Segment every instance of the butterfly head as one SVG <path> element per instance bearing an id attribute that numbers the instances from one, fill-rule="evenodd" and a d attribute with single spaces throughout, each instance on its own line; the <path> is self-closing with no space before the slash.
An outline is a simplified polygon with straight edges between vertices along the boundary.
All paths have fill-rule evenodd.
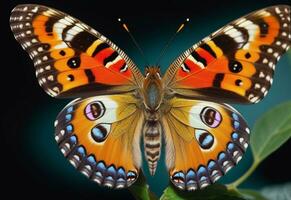
<path id="1" fill-rule="evenodd" d="M 160 67 L 156 66 L 152 66 L 150 67 L 146 67 L 145 73 L 145 77 L 143 85 L 144 91 L 144 104 L 146 108 L 153 111 L 158 109 L 161 103 L 163 97 L 162 96 L 162 82 L 160 72 Z"/>
<path id="2" fill-rule="evenodd" d="M 148 80 L 152 79 L 151 80 L 157 79 L 155 80 L 161 80 L 160 69 L 160 67 L 158 66 L 148 66 L 147 68 L 146 66 L 145 73 L 145 77 L 146 75 L 145 79 Z"/>

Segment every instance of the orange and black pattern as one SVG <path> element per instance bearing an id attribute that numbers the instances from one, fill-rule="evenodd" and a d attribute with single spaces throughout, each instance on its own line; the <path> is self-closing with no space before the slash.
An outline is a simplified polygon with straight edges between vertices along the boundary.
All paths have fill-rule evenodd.
<path id="1" fill-rule="evenodd" d="M 137 180 L 142 164 L 140 141 L 143 137 L 144 149 L 150 173 L 154 175 L 157 167 L 164 138 L 166 149 L 166 164 L 172 184 L 183 190 L 192 190 L 201 189 L 215 182 L 240 161 L 248 146 L 251 132 L 246 121 L 236 110 L 224 103 L 256 103 L 266 96 L 271 86 L 276 65 L 282 54 L 288 50 L 291 41 L 290 6 L 284 5 L 274 6 L 259 10 L 235 20 L 204 39 L 187 50 L 172 63 L 162 79 L 158 66 L 148 67 L 144 76 L 127 56 L 114 44 L 104 36 L 75 18 L 54 9 L 39 5 L 27 4 L 18 6 L 12 11 L 10 21 L 12 31 L 16 39 L 29 54 L 34 63 L 37 79 L 44 90 L 53 97 L 78 97 L 62 110 L 55 121 L 55 138 L 62 153 L 76 169 L 99 185 L 117 189 L 128 187 Z"/>
<path id="2" fill-rule="evenodd" d="M 36 75 L 40 85 L 44 88 L 46 92 L 52 96 L 65 97 L 79 96 L 83 94 L 98 92 L 98 94 L 129 91 L 135 89 L 134 85 L 138 85 L 137 83 L 142 76 L 130 59 L 113 43 L 96 31 L 78 20 L 64 13 L 44 6 L 27 4 L 29 5 L 19 5 L 12 11 L 10 20 L 11 28 L 16 39 L 29 54 L 33 60 L 36 70 Z"/>
<path id="3" fill-rule="evenodd" d="M 170 67 L 164 79 L 170 88 L 174 88 L 179 94 L 180 90 L 183 95 L 191 95 L 191 91 L 197 96 L 204 98 L 215 100 L 220 100 L 226 102 L 256 103 L 262 99 L 267 93 L 273 81 L 275 66 L 283 53 L 287 51 L 290 45 L 291 36 L 290 25 L 290 6 L 274 6 L 254 12 L 230 23 L 192 47 L 182 54 Z"/>

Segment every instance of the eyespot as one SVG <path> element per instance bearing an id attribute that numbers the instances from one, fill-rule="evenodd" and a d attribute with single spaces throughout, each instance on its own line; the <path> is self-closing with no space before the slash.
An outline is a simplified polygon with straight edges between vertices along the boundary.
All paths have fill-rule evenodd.
<path id="1" fill-rule="evenodd" d="M 214 142 L 214 138 L 212 134 L 205 130 L 201 129 L 196 129 L 195 132 L 195 137 L 199 144 L 201 148 L 205 149 L 209 149 L 213 146 Z"/>
<path id="2" fill-rule="evenodd" d="M 97 125 L 91 129 L 91 136 L 95 142 L 99 143 L 104 141 L 107 137 L 109 132 L 110 132 L 111 125 L 110 124 L 106 124 L 102 123 Z"/>
<path id="3" fill-rule="evenodd" d="M 72 57 L 74 58 L 70 58 L 67 62 L 67 64 L 70 68 L 74 69 L 80 67 L 81 61 L 80 57 Z"/>
<path id="4" fill-rule="evenodd" d="M 96 101 L 91 103 L 90 103 L 86 106 L 84 112 L 85 110 L 85 115 L 88 119 L 94 121 L 92 120 L 96 120 L 103 116 L 105 112 L 105 108 L 103 103 L 100 101 Z"/>
<path id="5" fill-rule="evenodd" d="M 216 110 L 214 108 L 208 107 L 204 107 L 206 108 L 203 108 L 200 114 L 201 119 L 203 122 L 203 123 L 212 128 L 214 128 L 218 126 L 221 122 L 222 121 L 222 117 L 220 113 Z"/>
<path id="6" fill-rule="evenodd" d="M 240 73 L 238 72 L 242 71 L 243 66 L 242 65 L 240 62 L 236 61 L 230 61 L 228 66 L 230 71 L 234 73 Z"/>

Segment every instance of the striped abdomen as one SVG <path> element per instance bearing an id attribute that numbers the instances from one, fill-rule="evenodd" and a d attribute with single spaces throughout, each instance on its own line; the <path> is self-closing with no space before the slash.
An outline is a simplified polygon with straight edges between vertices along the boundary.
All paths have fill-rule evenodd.
<path id="1" fill-rule="evenodd" d="M 160 157 L 161 143 L 161 136 L 162 128 L 160 122 L 155 120 L 147 120 L 144 125 L 143 130 L 144 143 L 145 155 L 148 163 L 149 169 L 151 175 L 154 175 L 156 170 L 157 164 L 158 161 Z"/>

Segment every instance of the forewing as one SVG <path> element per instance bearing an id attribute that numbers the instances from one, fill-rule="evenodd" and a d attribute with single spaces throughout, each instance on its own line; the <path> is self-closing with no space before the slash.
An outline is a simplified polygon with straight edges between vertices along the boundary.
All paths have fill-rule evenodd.
<path id="1" fill-rule="evenodd" d="M 230 23 L 204 39 L 187 50 L 172 63 L 164 77 L 165 87 L 180 95 L 188 97 L 194 97 L 207 100 L 237 103 L 257 103 L 265 96 L 270 88 L 273 81 L 273 77 L 276 64 L 280 58 L 289 48 L 291 39 L 290 22 L 290 6 L 284 5 L 277 5 L 253 12 Z"/>
<path id="2" fill-rule="evenodd" d="M 44 90 L 51 96 L 64 97 L 71 97 L 90 96 L 100 94 L 117 93 L 131 91 L 141 86 L 142 75 L 138 69 L 130 59 L 117 46 L 104 36 L 87 25 L 63 12 L 44 6 L 31 4 L 17 5 L 11 13 L 10 21 L 11 29 L 16 39 L 29 54 L 34 63 L 37 79 Z"/>

